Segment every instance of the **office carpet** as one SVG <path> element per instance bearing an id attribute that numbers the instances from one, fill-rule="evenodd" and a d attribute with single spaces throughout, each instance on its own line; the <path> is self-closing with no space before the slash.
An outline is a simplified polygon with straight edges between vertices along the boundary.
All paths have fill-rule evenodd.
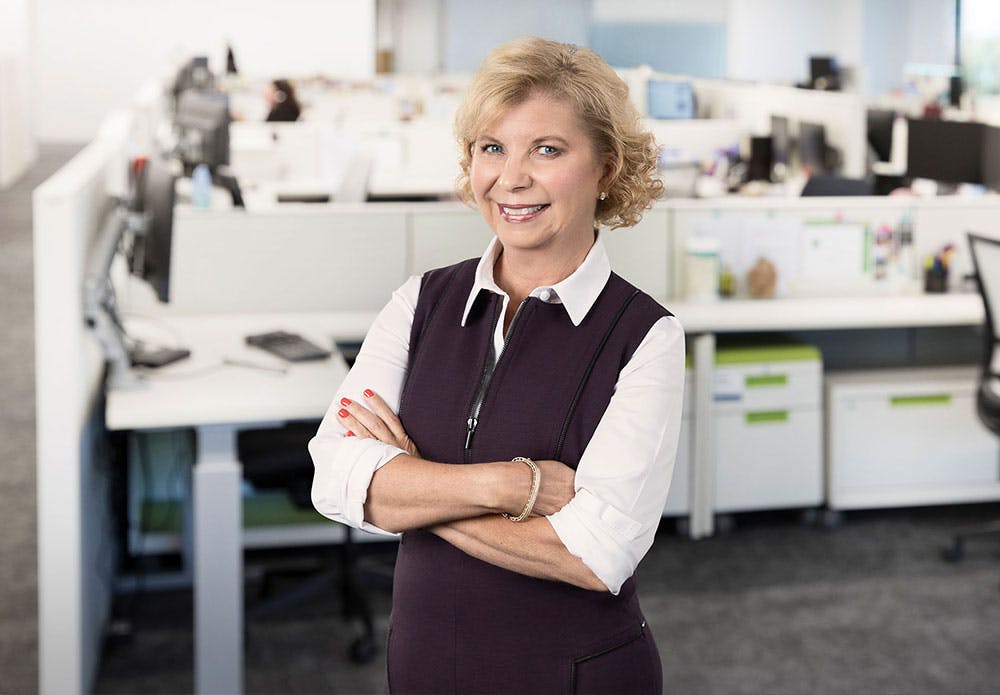
<path id="1" fill-rule="evenodd" d="M 37 568 L 35 502 L 35 475 L 33 290 L 31 212 L 30 192 L 77 152 L 80 145 L 42 146 L 37 163 L 22 179 L 6 190 L 0 190 L 0 340 L 0 506 L 0 693 L 29 693 L 37 690 Z"/>
<path id="2" fill-rule="evenodd" d="M 739 515 L 733 532 L 695 543 L 677 535 L 667 521 L 640 569 L 640 596 L 663 657 L 667 692 L 697 695 L 813 693 L 863 695 L 870 693 L 985 695 L 1000 692 L 1000 544 L 971 547 L 963 563 L 943 563 L 937 554 L 956 526 L 1000 517 L 1000 504 L 850 513 L 841 528 L 830 531 L 802 524 L 795 513 Z M 0 693 L 30 693 L 36 689 L 37 663 L 33 362 L 30 191 L 79 148 L 43 147 L 41 160 L 25 180 L 0 195 L 0 314 L 4 336 L 0 344 L 0 457 Z M 248 693 L 382 693 L 384 651 L 368 666 L 350 663 L 345 653 L 354 633 L 340 618 L 336 592 L 332 590 L 270 617 L 249 617 L 246 626 L 246 689 Z M 147 592 L 118 598 L 116 612 L 130 631 L 107 644 L 95 690 L 99 693 L 183 693 L 192 691 L 191 591 Z M 260 569 L 312 560 L 288 554 L 248 556 L 247 604 L 251 610 L 259 604 Z M 372 591 L 378 635 L 383 636 L 390 606 L 386 592 Z M 278 593 L 292 586 L 291 578 L 276 586 Z"/>
<path id="3" fill-rule="evenodd" d="M 639 574 L 641 601 L 662 653 L 668 693 L 798 695 L 805 693 L 859 695 L 868 693 L 989 695 L 1000 691 L 1000 545 L 973 546 L 960 564 L 943 563 L 938 554 L 956 527 L 1000 516 L 1000 504 L 849 513 L 842 528 L 827 530 L 801 523 L 796 514 L 784 513 L 740 515 L 732 532 L 698 543 L 679 537 L 666 521 Z M 358 666 L 347 661 L 346 652 L 354 631 L 341 618 L 333 590 L 290 609 L 279 618 L 249 618 L 246 629 L 246 691 L 252 693 L 382 693 L 384 651 L 370 665 Z M 97 693 L 189 693 L 192 684 L 190 592 L 149 593 L 124 602 L 120 613 L 130 619 L 133 635 L 105 652 Z M 372 593 L 380 635 L 384 635 L 389 603 L 386 592 Z M 247 582 L 247 608 L 257 605 L 255 581 Z"/>

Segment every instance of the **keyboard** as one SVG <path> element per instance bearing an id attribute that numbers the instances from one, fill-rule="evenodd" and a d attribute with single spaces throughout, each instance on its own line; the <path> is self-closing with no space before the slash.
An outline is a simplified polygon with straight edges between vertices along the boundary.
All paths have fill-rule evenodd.
<path id="1" fill-rule="evenodd" d="M 276 356 L 291 362 L 296 362 L 327 359 L 331 354 L 330 350 L 326 350 L 297 334 L 284 331 L 274 331 L 265 333 L 247 336 L 245 340 L 247 344 L 264 350 Z"/>

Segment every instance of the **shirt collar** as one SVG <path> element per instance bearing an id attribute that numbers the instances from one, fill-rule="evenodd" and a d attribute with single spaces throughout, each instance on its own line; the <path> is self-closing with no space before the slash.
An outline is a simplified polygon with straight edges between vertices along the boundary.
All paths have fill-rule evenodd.
<path id="1" fill-rule="evenodd" d="M 569 276 L 555 285 L 537 287 L 529 294 L 549 303 L 561 303 L 575 326 L 579 325 L 584 319 L 609 279 L 611 271 L 610 262 L 599 233 L 584 262 Z M 474 303 L 482 289 L 504 296 L 508 295 L 494 283 L 493 270 L 497 256 L 502 249 L 498 239 L 494 236 L 478 264 L 474 283 L 470 291 L 460 325 L 464 326 Z"/>

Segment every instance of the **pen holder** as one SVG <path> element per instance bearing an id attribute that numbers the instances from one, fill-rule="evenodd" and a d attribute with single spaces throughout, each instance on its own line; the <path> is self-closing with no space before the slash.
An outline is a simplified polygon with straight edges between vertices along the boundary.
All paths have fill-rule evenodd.
<path id="1" fill-rule="evenodd" d="M 948 289 L 948 271 L 942 271 L 927 270 L 924 274 L 924 289 L 925 293 L 945 293 Z"/>

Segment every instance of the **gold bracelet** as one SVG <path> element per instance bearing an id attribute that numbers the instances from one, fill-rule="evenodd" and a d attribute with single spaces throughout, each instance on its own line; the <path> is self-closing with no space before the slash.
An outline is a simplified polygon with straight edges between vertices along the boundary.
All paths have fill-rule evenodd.
<path id="1" fill-rule="evenodd" d="M 524 508 L 518 516 L 514 517 L 504 512 L 501 513 L 502 516 L 514 522 L 522 522 L 531 512 L 537 499 L 541 480 L 541 473 L 539 467 L 532 459 L 518 456 L 511 460 L 525 463 L 532 470 L 532 483 L 530 492 Z"/>

